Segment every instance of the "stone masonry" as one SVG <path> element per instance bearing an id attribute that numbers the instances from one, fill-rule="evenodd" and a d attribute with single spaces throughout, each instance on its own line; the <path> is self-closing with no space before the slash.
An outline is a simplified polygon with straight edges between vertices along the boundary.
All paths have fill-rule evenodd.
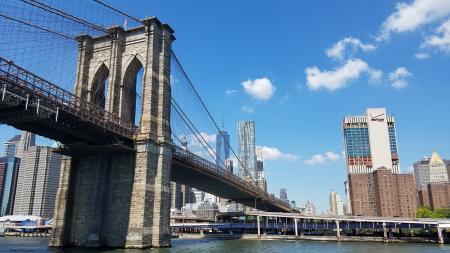
<path id="1" fill-rule="evenodd" d="M 62 163 L 59 189 L 57 194 L 53 232 L 50 239 L 50 246 L 60 247 L 65 246 L 109 247 L 130 248 L 170 247 L 170 169 L 172 158 L 172 151 L 170 123 L 171 90 L 170 85 L 170 69 L 171 45 L 174 39 L 173 30 L 153 17 L 142 20 L 143 26 L 126 30 L 119 27 L 110 28 L 108 35 L 93 38 L 87 35 L 78 36 L 79 45 L 77 75 L 75 89 L 76 95 L 100 106 L 124 119 L 134 123 L 136 111 L 141 109 L 139 131 L 135 137 L 135 152 L 90 154 L 64 156 Z M 142 85 L 142 108 L 136 108 L 136 74 L 141 67 L 144 71 Z"/>

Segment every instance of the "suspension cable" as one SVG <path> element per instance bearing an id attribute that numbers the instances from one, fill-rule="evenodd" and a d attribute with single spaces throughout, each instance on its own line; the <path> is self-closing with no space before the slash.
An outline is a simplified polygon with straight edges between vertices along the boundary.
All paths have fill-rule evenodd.
<path id="1" fill-rule="evenodd" d="M 64 18 L 66 18 L 80 24 L 97 30 L 105 33 L 109 32 L 104 28 L 90 22 L 77 17 L 65 12 L 50 6 L 38 1 L 34 0 L 19 0 L 27 4 L 31 5 L 35 7 L 54 14 Z"/>
<path id="2" fill-rule="evenodd" d="M 186 124 L 192 133 L 194 133 L 194 135 L 202 146 L 206 149 L 209 155 L 214 159 L 215 159 L 214 155 L 210 153 L 212 152 L 214 153 L 213 149 L 212 149 L 201 134 L 197 135 L 196 135 L 194 130 L 192 128 L 186 121 L 183 117 L 180 112 L 175 105 L 174 108 L 179 115 L 180 115 L 182 119 Z M 204 141 L 208 147 L 205 146 L 203 142 L 199 139 L 199 136 Z M 179 108 L 180 110 L 182 109 L 180 108 Z M 209 150 L 208 148 L 209 146 Z"/>
<path id="3" fill-rule="evenodd" d="M 182 118 L 185 123 L 186 123 L 190 129 L 194 134 L 194 136 L 196 131 L 198 134 L 206 144 L 207 145 L 209 149 L 207 149 L 208 151 L 208 153 L 213 152 L 216 157 L 213 157 L 213 159 L 217 159 L 217 154 L 212 148 L 209 144 L 204 138 L 199 131 L 188 117 L 183 110 L 173 98 L 172 99 L 172 104 L 176 106 L 174 107 L 177 112 Z M 224 160 L 223 162 L 220 158 L 219 161 L 224 165 L 225 165 Z M 194 129 L 195 131 L 195 133 L 189 125 L 190 124 Z M 184 115 L 180 115 L 180 110 L 181 112 Z M 189 122 L 186 122 L 185 119 L 188 121 Z"/>
<path id="4" fill-rule="evenodd" d="M 74 40 L 76 41 L 76 39 L 67 35 L 42 27 L 32 24 L 28 22 L 24 21 L 8 16 L 4 15 L 5 14 L 0 13 L 0 17 L 1 17 L 17 22 L 22 24 L 28 26 L 47 32 L 63 37 L 67 39 Z"/>
<path id="5" fill-rule="evenodd" d="M 217 130 L 223 138 L 222 138 L 227 145 L 230 149 L 231 151 L 237 159 L 239 163 L 244 169 L 247 174 L 251 176 L 253 182 L 256 184 L 255 178 L 253 176 L 248 170 L 241 160 L 240 161 L 239 157 L 231 147 L 230 143 L 227 141 L 219 127 L 213 118 L 212 115 L 207 108 L 193 84 L 180 62 L 178 58 L 175 54 L 173 50 L 171 50 L 172 55 L 183 74 L 187 80 L 190 86 L 193 90 L 198 99 L 210 118 Z"/>
<path id="6" fill-rule="evenodd" d="M 103 5 L 103 6 L 108 8 L 114 11 L 131 19 L 137 22 L 142 23 L 139 19 L 129 15 L 130 14 L 128 14 L 113 7 L 107 4 L 102 1 L 98 0 L 92 0 L 94 1 L 101 5 Z"/>

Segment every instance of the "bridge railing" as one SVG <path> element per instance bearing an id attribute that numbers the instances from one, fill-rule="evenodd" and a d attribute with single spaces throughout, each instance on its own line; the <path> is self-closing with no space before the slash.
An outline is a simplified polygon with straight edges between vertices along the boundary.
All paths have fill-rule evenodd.
<path id="1" fill-rule="evenodd" d="M 4 93 L 10 84 L 12 89 L 20 92 L 17 88 L 25 91 L 28 95 L 36 97 L 42 103 L 56 112 L 62 110 L 77 116 L 81 119 L 92 123 L 102 127 L 122 136 L 131 139 L 136 131 L 136 127 L 129 121 L 125 121 L 116 115 L 94 104 L 88 102 L 84 99 L 77 96 L 28 71 L 1 57 L 0 58 L 0 78 L 9 84 L 3 90 Z"/>
<path id="2" fill-rule="evenodd" d="M 203 158 L 202 158 L 183 148 L 178 146 L 174 146 L 174 156 L 185 158 L 185 160 L 195 166 L 200 166 L 207 169 L 213 173 L 218 174 L 222 177 L 244 189 L 256 196 L 262 199 L 275 204 L 283 207 L 287 209 L 291 209 L 289 205 L 264 191 L 257 186 L 252 184 L 233 174 L 232 172 L 225 170 L 219 166 Z"/>

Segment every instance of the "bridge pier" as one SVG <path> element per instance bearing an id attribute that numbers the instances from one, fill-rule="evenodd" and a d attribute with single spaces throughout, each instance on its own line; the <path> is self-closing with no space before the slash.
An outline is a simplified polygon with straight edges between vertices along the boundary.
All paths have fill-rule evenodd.
<path id="1" fill-rule="evenodd" d="M 65 158 L 61 169 L 60 184 L 57 197 L 57 203 L 55 213 L 55 221 L 49 245 L 57 247 L 70 246 L 101 247 L 101 246 L 120 247 L 124 245 L 129 219 L 131 192 L 133 188 L 134 155 L 130 152 L 125 154 L 105 155 Z"/>
<path id="2" fill-rule="evenodd" d="M 437 240 L 438 244 L 444 244 L 443 230 L 442 228 L 438 226 L 437 228 L 438 242 Z"/>
<path id="3" fill-rule="evenodd" d="M 260 215 L 258 215 L 256 216 L 257 220 L 257 231 L 258 239 L 262 238 L 261 237 L 260 226 Z"/>
<path id="4" fill-rule="evenodd" d="M 297 218 L 294 218 L 294 222 L 295 236 L 298 237 L 298 223 Z"/>
<path id="5" fill-rule="evenodd" d="M 173 149 L 171 142 L 170 114 L 171 100 L 170 73 L 171 44 L 174 39 L 172 28 L 153 17 L 142 20 L 143 26 L 126 30 L 119 27 L 108 29 L 108 34 L 93 38 L 87 35 L 77 37 L 80 43 L 75 92 L 80 96 L 87 95 L 89 102 L 94 103 L 99 100 L 98 106 L 104 106 L 105 110 L 133 124 L 136 110 L 141 110 L 139 130 L 129 141 L 134 144 L 134 151 L 129 143 L 129 150 L 113 151 L 109 153 L 98 146 L 90 145 L 96 154 L 77 149 L 70 149 L 62 164 L 59 189 L 57 195 L 54 226 L 49 245 L 57 247 L 70 246 L 132 248 L 170 247 L 170 173 L 172 161 Z M 136 94 L 136 76 L 140 66 L 144 71 L 142 83 L 142 108 L 136 108 L 136 99 L 127 93 Z M 97 94 L 95 90 L 107 90 L 107 95 Z M 105 140 L 105 145 L 109 145 L 111 140 Z"/>
<path id="6" fill-rule="evenodd" d="M 337 241 L 340 241 L 341 240 L 340 231 L 340 223 L 339 221 L 335 221 L 336 223 L 336 237 Z"/>
<path id="7" fill-rule="evenodd" d="M 386 225 L 383 221 L 382 228 L 383 226 L 383 240 L 384 242 L 388 242 L 389 241 L 388 236 L 388 231 L 386 227 Z"/>
<path id="8" fill-rule="evenodd" d="M 136 163 L 134 177 L 134 183 L 131 200 L 129 223 L 125 246 L 127 248 L 170 247 L 170 169 L 172 158 L 172 148 L 169 144 L 157 145 L 150 142 L 137 144 Z"/>

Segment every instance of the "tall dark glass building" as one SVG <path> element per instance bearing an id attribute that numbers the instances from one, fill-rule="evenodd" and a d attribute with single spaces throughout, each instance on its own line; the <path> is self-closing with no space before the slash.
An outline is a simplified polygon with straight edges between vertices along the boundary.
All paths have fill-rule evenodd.
<path id="1" fill-rule="evenodd" d="M 13 214 L 14 204 L 15 199 L 16 195 L 16 190 L 20 163 L 20 159 L 16 157 L 8 156 L 10 157 L 0 157 L 0 216 L 11 215 Z"/>
<path id="2" fill-rule="evenodd" d="M 230 155 L 230 145 L 229 147 L 230 141 L 230 137 L 227 131 L 221 130 L 220 132 L 216 134 L 216 165 L 222 167 L 222 168 L 226 168 L 226 160 L 229 159 Z"/>

